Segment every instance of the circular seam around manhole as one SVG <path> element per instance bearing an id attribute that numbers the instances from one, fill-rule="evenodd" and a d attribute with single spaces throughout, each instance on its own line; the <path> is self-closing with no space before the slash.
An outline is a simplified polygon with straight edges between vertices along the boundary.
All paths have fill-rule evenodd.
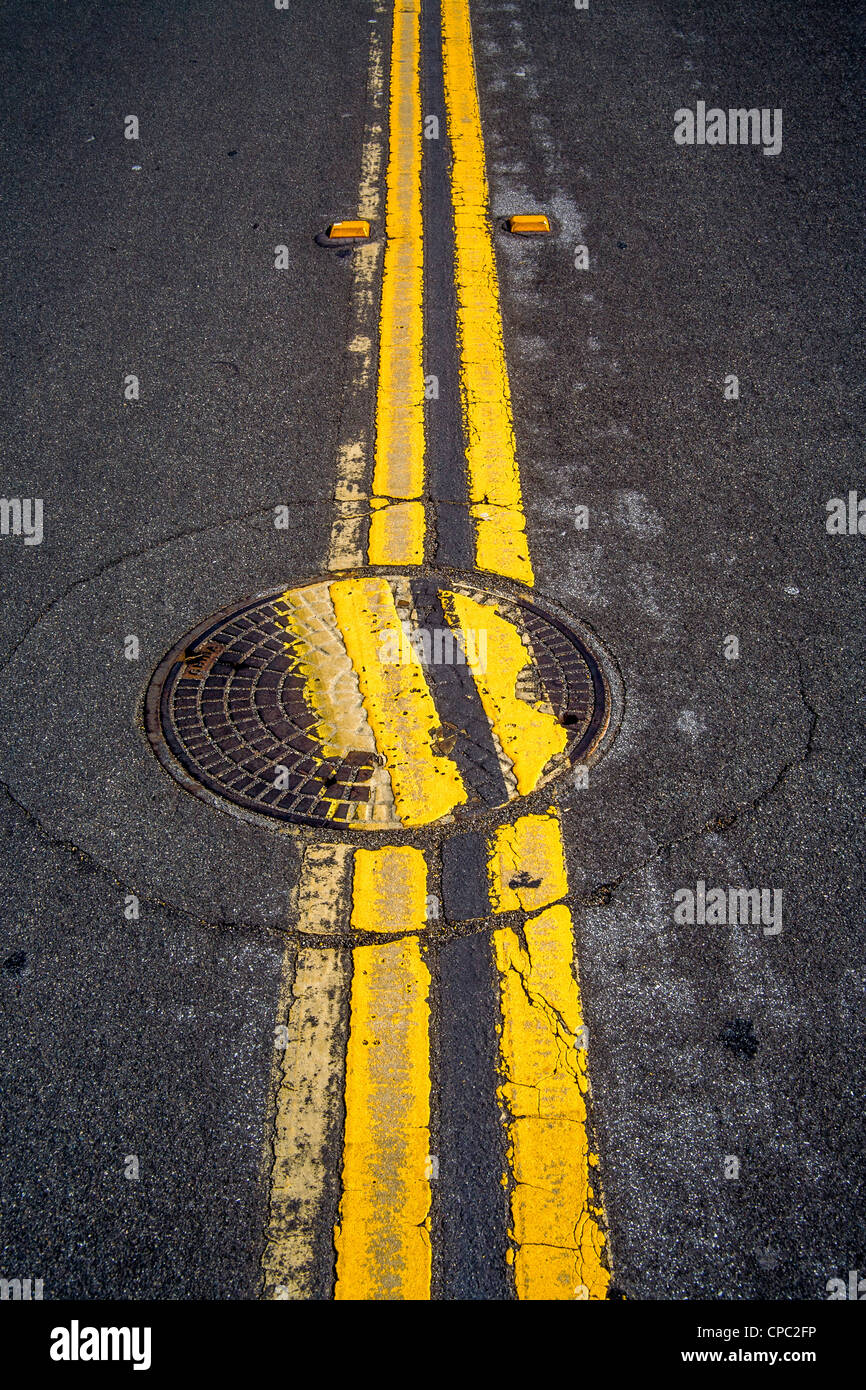
<path id="1" fill-rule="evenodd" d="M 564 621 L 521 599 L 505 596 L 469 581 L 406 574 L 336 578 L 271 592 L 222 610 L 198 625 L 167 654 L 152 678 L 146 695 L 145 722 L 150 743 L 163 765 L 187 790 L 244 818 L 366 832 L 392 832 L 470 819 L 522 800 L 593 753 L 608 728 L 611 698 L 600 665 L 586 644 Z"/>

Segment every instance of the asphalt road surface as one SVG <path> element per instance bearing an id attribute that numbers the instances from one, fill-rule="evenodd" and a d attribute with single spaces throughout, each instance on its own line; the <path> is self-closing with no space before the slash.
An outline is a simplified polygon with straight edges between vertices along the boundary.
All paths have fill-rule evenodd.
<path id="1" fill-rule="evenodd" d="M 43 2 L 5 6 L 2 25 L 3 498 L 43 500 L 42 543 L 26 544 L 6 506 L 0 546 L 0 1011 L 3 1028 L 0 1277 L 44 1280 L 44 1298 L 827 1299 L 828 1281 L 866 1268 L 863 1183 L 864 624 L 863 287 L 862 4 L 684 0 L 455 2 L 375 3 Z M 360 673 L 384 829 L 236 816 L 185 786 L 148 739 L 145 698 L 156 668 L 211 616 L 254 596 L 290 593 L 323 583 L 337 656 Z M 427 765 L 452 790 L 477 778 L 467 813 L 427 810 L 410 740 L 381 771 L 396 687 L 378 692 L 361 656 L 379 603 L 436 627 L 488 612 L 483 594 L 502 596 L 491 629 L 490 678 L 428 671 L 440 720 Z M 509 692 L 521 718 L 549 720 L 552 780 L 520 772 L 535 735 L 518 721 L 509 757 L 494 671 L 522 624 L 520 594 L 571 632 L 603 680 L 604 731 L 572 759 L 542 669 Z M 781 111 L 780 146 L 676 142 L 676 111 Z M 372 209 L 371 239 L 322 245 L 327 227 Z M 738 890 L 764 890 L 765 916 L 729 921 Z M 513 236 L 508 217 L 545 213 L 549 235 Z M 560 1161 L 561 1166 L 535 1202 L 532 1164 Z M 335 747 L 352 702 L 331 692 Z M 519 482 L 507 470 L 509 388 Z M 721 887 L 722 921 L 699 901 Z"/>

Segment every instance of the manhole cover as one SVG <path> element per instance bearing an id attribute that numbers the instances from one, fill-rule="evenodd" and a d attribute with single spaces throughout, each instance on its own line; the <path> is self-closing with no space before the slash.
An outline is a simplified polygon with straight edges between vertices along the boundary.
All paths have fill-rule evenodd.
<path id="1" fill-rule="evenodd" d="M 277 820 L 393 831 L 491 810 L 529 794 L 588 755 L 606 730 L 609 714 L 606 685 L 594 656 L 566 625 L 529 604 L 446 579 L 378 576 L 337 579 L 265 595 L 212 616 L 166 656 L 151 681 L 146 704 L 147 733 L 161 761 L 191 792 L 228 801 L 232 809 Z"/>

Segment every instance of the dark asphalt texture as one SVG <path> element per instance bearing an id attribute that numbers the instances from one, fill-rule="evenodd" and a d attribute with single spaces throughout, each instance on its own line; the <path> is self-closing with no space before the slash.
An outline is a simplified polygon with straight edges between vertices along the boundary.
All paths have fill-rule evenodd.
<path id="1" fill-rule="evenodd" d="M 536 588 L 594 630 L 618 667 L 626 694 L 620 732 L 583 791 L 561 786 L 600 1152 L 617 1287 L 631 1299 L 824 1299 L 826 1280 L 866 1266 L 863 1183 L 864 1005 L 864 537 L 827 535 L 825 502 L 866 486 L 863 458 L 863 5 L 593 0 L 588 14 L 561 0 L 474 1 L 472 12 L 493 214 L 547 210 L 556 234 L 545 243 L 496 237 L 505 332 Z M 352 267 L 312 238 L 358 200 L 370 2 L 311 5 L 64 3 L 4 6 L 2 26 L 3 495 L 45 498 L 44 544 L 0 536 L 0 781 L 2 793 L 0 1275 L 45 1279 L 45 1297 L 256 1298 L 266 1207 L 262 1150 L 283 946 L 299 859 L 295 842 L 214 812 L 165 776 L 137 723 L 146 683 L 165 651 L 207 614 L 255 592 L 321 575 L 327 562 Z M 696 103 L 783 108 L 783 152 L 675 146 L 673 112 Z M 783 890 L 784 930 L 674 925 L 672 894 L 699 881 Z M 477 952 L 460 945 L 440 986 L 453 1022 L 479 980 Z M 447 1042 L 455 1067 L 490 1035 L 484 1019 Z M 141 376 L 141 401 L 123 402 L 125 374 Z M 480 1296 L 499 1297 L 494 1275 L 478 1266 Z M 141 140 L 123 140 L 125 114 L 140 116 Z M 739 376 L 740 400 L 723 400 L 725 374 Z M 291 270 L 273 270 L 277 244 L 289 246 Z M 125 635 L 139 636 L 140 660 L 124 660 Z M 273 507 L 287 503 L 290 529 L 274 529 Z M 445 862 L 460 898 L 460 850 Z M 123 916 L 129 893 L 141 898 L 138 922 Z M 589 247 L 590 270 L 575 269 L 574 247 Z M 739 1158 L 740 1178 L 724 1179 L 725 1155 Z M 724 659 L 727 635 L 739 636 L 740 659 Z M 127 1155 L 139 1158 L 139 1181 L 123 1177 Z M 589 506 L 589 530 L 575 528 L 576 506 Z"/>

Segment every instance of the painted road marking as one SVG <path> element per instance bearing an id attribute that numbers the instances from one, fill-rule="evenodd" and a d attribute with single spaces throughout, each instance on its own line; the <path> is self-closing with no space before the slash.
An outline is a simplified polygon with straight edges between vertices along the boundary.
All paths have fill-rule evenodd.
<path id="1" fill-rule="evenodd" d="M 533 912 L 557 902 L 568 895 L 568 886 L 560 820 L 552 807 L 546 815 L 523 815 L 512 824 L 504 824 L 495 831 L 491 839 L 488 867 L 494 913 L 516 911 Z"/>
<path id="2" fill-rule="evenodd" d="M 423 256 L 421 173 L 420 0 L 401 0 L 394 6 L 390 90 L 390 133 L 386 188 L 386 238 L 382 285 L 379 372 L 376 418 L 376 449 L 369 545 L 370 564 L 420 564 L 424 557 L 424 509 L 422 499 L 424 484 Z"/>
<path id="3" fill-rule="evenodd" d="M 297 915 L 298 930 L 306 934 L 321 936 L 337 935 L 345 931 L 348 923 L 345 905 L 349 898 L 353 860 L 352 846 L 336 843 L 308 845 L 304 852 L 298 884 Z"/>
<path id="4" fill-rule="evenodd" d="M 441 0 L 446 107 L 453 154 L 452 182 L 455 240 L 455 271 L 461 363 L 461 385 L 466 443 L 470 510 L 475 526 L 477 568 L 531 585 L 534 581 L 526 534 L 499 301 L 498 280 L 491 233 L 485 157 L 474 65 L 468 0 Z"/>
<path id="5" fill-rule="evenodd" d="M 435 939 L 453 941 L 463 952 L 450 989 L 475 988 L 491 995 L 488 1073 L 472 1077 L 495 1128 L 500 1106 L 506 1147 L 472 1189 L 497 1229 L 485 1232 L 521 1299 L 605 1298 L 610 1279 L 597 1159 L 590 1149 L 586 1051 L 561 824 L 555 809 L 496 827 L 486 840 L 490 914 L 505 921 L 475 953 L 443 923 L 427 921 L 427 881 L 437 882 L 433 852 L 401 844 L 368 849 L 310 843 L 305 851 L 297 898 L 298 930 L 333 939 L 333 945 L 299 950 L 277 1098 L 265 1284 L 267 1296 L 378 1300 L 432 1296 L 431 989 L 439 986 Z M 394 9 L 390 83 L 390 137 L 372 496 L 366 496 L 369 447 L 361 414 L 342 431 L 330 569 L 422 563 L 425 533 L 420 169 L 419 2 L 406 0 Z M 392 798 L 387 815 L 406 827 L 428 823 L 465 803 L 466 793 L 420 659 L 383 662 L 380 644 L 415 611 L 409 582 L 361 577 L 328 584 L 326 602 L 287 599 L 286 631 L 314 648 L 304 656 L 305 694 L 322 740 L 335 756 L 361 747 L 382 757 L 381 777 Z M 441 0 L 446 107 L 453 153 L 454 269 L 468 488 L 477 568 L 532 586 L 505 357 L 467 0 Z M 532 642 L 479 594 L 440 590 L 442 613 L 453 632 L 486 630 L 487 661 L 465 651 L 510 795 L 524 795 L 563 765 L 568 735 L 532 669 Z M 370 325 L 377 262 L 370 246 L 356 250 L 354 369 L 349 390 L 370 391 L 376 352 Z M 334 1287 L 317 1285 L 328 1211 L 336 1211 Z M 359 212 L 376 220 L 375 128 L 368 127 L 364 158 L 367 193 Z M 466 1222 L 448 1220 L 446 1191 L 441 1228 L 452 1243 L 466 1238 Z M 368 91 L 381 99 L 381 54 L 373 43 Z M 394 933 L 395 941 L 359 945 L 356 933 Z M 334 1145 L 342 1148 L 341 1193 L 337 1208 Z M 462 1288 L 458 1260 L 442 1287 Z M 339 1128 L 338 1094 L 344 1099 L 345 1124 Z"/>
<path id="6" fill-rule="evenodd" d="M 429 1052 L 429 973 L 416 938 L 409 936 L 395 943 L 355 948 L 345 1091 L 346 1114 L 340 1213 L 335 1233 L 337 1264 L 336 1300 L 429 1300 L 431 1275 L 429 1139 L 430 1091 Z"/>
<path id="7" fill-rule="evenodd" d="M 564 762 L 559 758 L 568 743 L 568 734 L 543 696 L 537 696 L 532 704 L 521 696 L 519 678 L 527 667 L 527 648 L 516 628 L 501 617 L 490 606 L 460 593 L 448 594 L 446 612 L 454 613 L 455 627 L 468 631 L 486 630 L 487 636 L 487 659 L 482 666 L 479 652 L 467 652 L 467 659 L 493 732 L 512 768 L 520 795 L 526 795 Z"/>
<path id="8" fill-rule="evenodd" d="M 365 543 L 369 505 L 366 482 L 370 446 L 365 410 L 367 395 L 372 386 L 375 363 L 374 340 L 376 336 L 378 307 L 376 285 L 382 244 L 376 239 L 352 250 L 353 280 L 351 311 L 352 329 L 348 352 L 338 450 L 333 520 L 328 557 L 328 569 L 332 572 L 361 567 L 365 562 Z M 383 155 L 384 72 L 382 42 L 376 26 L 370 30 L 368 61 L 367 96 L 368 118 L 363 142 L 358 207 L 360 217 L 376 224 L 380 210 L 380 179 Z M 384 0 L 375 0 L 374 7 L 377 17 L 385 11 Z"/>
<path id="9" fill-rule="evenodd" d="M 426 927 L 426 900 L 427 866 L 424 854 L 412 846 L 389 846 L 375 850 L 356 849 L 354 859 L 351 926 L 355 930 L 376 932 L 421 931 Z"/>
<path id="10" fill-rule="evenodd" d="M 317 1276 L 317 1266 L 337 1198 L 336 1177 L 329 1154 L 337 1138 L 343 1083 L 351 957 L 347 952 L 327 949 L 303 949 L 298 953 L 287 1017 L 277 1025 L 277 1056 L 281 1058 L 276 1093 L 267 1241 L 262 1261 L 265 1298 L 294 1300 L 325 1296 Z"/>
<path id="11" fill-rule="evenodd" d="M 605 1299 L 610 1276 L 601 1259 L 606 1240 L 600 1223 L 603 1215 L 595 1168 L 597 1160 L 588 1147 L 586 1096 L 589 1090 L 579 989 L 574 971 L 574 931 L 570 911 L 561 904 L 523 922 L 524 949 L 516 930 L 495 931 L 493 941 L 500 981 L 502 1016 L 501 1050 L 502 1076 L 501 1097 L 509 1118 L 509 1173 L 516 1287 L 519 1299 L 540 1300 Z"/>
<path id="12" fill-rule="evenodd" d="M 468 798 L 456 763 L 436 752 L 433 736 L 440 723 L 419 658 L 410 646 L 405 661 L 383 663 L 380 653 L 389 636 L 402 630 L 394 593 L 386 580 L 373 578 L 332 584 L 331 596 L 349 657 L 358 676 L 367 717 L 391 779 L 397 815 L 405 827 L 421 825 L 445 816 Z"/>

